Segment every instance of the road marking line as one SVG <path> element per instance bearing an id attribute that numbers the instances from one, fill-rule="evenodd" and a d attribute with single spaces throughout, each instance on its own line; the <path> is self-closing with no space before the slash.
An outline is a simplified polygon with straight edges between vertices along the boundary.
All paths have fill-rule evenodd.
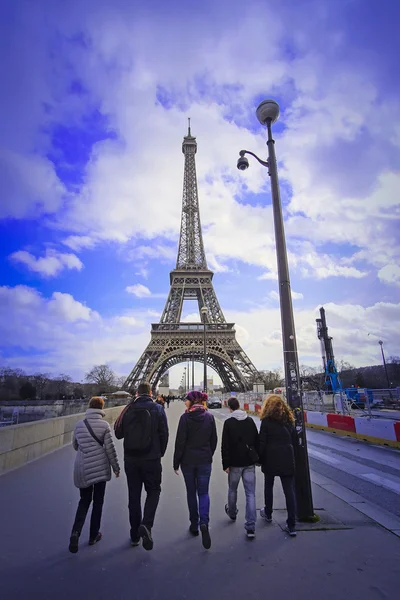
<path id="1" fill-rule="evenodd" d="M 338 460 L 334 458 L 330 457 L 323 453 L 311 448 L 308 449 L 308 454 L 318 459 L 331 464 L 335 465 L 340 464 L 341 461 Z"/>
<path id="2" fill-rule="evenodd" d="M 372 482 L 380 486 L 390 490 L 400 495 L 400 482 L 398 483 L 392 480 L 373 473 L 367 473 L 359 475 L 359 476 Z"/>

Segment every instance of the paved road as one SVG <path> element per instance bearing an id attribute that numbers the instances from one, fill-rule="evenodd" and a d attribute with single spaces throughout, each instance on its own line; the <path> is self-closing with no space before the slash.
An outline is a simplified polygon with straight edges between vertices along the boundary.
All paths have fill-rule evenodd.
<path id="1" fill-rule="evenodd" d="M 218 453 L 214 464 L 211 489 L 211 517 L 212 549 L 207 552 L 202 548 L 200 539 L 188 536 L 188 518 L 183 479 L 172 472 L 172 442 L 163 463 L 163 491 L 154 529 L 155 550 L 147 552 L 141 547 L 132 549 L 128 542 L 127 494 L 125 477 L 113 479 L 107 487 L 102 528 L 104 539 L 94 547 L 86 546 L 87 525 L 83 532 L 81 549 L 76 556 L 67 551 L 69 535 L 79 493 L 71 484 L 74 452 L 69 445 L 0 478 L 0 598 L 6 600 L 133 600 L 200 600 L 257 599 L 269 595 L 278 600 L 294 597 L 298 600 L 313 598 L 362 600 L 392 598 L 397 595 L 400 539 L 387 531 L 321 487 L 314 485 L 315 506 L 324 508 L 343 522 L 347 530 L 300 532 L 296 540 L 288 538 L 275 521 L 271 526 L 258 522 L 256 541 L 245 540 L 243 524 L 243 493 L 240 494 L 240 514 L 236 524 L 227 520 L 223 507 L 226 500 L 226 476 L 222 470 Z M 167 412 L 173 441 L 178 419 L 183 410 L 183 403 L 174 403 Z M 262 507 L 262 478 L 258 471 L 257 506 Z M 284 507 L 282 492 L 277 485 L 276 510 Z M 219 435 L 224 411 L 217 411 Z M 121 442 L 116 442 L 121 457 Z"/>

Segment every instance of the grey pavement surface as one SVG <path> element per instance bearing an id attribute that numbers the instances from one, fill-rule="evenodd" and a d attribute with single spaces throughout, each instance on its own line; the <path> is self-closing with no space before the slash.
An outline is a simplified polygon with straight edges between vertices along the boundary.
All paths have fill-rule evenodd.
<path id="1" fill-rule="evenodd" d="M 294 539 L 289 538 L 278 525 L 283 513 L 278 510 L 273 525 L 257 522 L 257 539 L 248 542 L 243 534 L 244 493 L 239 494 L 239 514 L 236 524 L 229 521 L 224 512 L 227 478 L 221 467 L 219 448 L 215 458 L 211 484 L 211 525 L 212 547 L 209 552 L 202 548 L 200 539 L 188 536 L 188 516 L 183 478 L 174 474 L 172 467 L 173 443 L 178 419 L 184 408 L 182 403 L 175 402 L 168 411 L 171 439 L 167 454 L 163 461 L 163 489 L 153 532 L 155 543 L 153 552 L 129 546 L 126 476 L 111 481 L 107 487 L 102 526 L 103 540 L 94 547 L 87 547 L 88 526 L 84 528 L 79 554 L 71 555 L 68 551 L 69 535 L 78 499 L 78 492 L 72 485 L 73 449 L 67 446 L 34 462 L 0 477 L 0 600 L 94 599 L 98 600 L 153 599 L 223 600 L 272 596 L 275 600 L 294 598 L 371 600 L 397 597 L 400 580 L 400 539 L 319 485 L 313 485 L 314 505 L 340 520 L 349 529 L 335 530 L 303 531 Z M 283 509 L 284 502 L 280 484 L 276 484 L 275 509 Z M 257 473 L 257 508 L 262 506 L 262 473 Z M 226 411 L 215 411 L 220 435 Z M 387 464 L 395 469 L 397 460 L 391 454 Z M 122 443 L 115 441 L 121 458 Z"/>

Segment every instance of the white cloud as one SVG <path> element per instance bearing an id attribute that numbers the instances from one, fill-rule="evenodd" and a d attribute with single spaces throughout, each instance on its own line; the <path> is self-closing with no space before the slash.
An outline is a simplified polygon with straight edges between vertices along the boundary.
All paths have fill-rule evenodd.
<path id="1" fill-rule="evenodd" d="M 67 322 L 86 321 L 90 321 L 99 315 L 81 303 L 75 300 L 72 295 L 67 293 L 55 292 L 52 294 L 52 298 L 48 303 L 48 307 L 49 311 Z"/>
<path id="2" fill-rule="evenodd" d="M 131 316 L 120 316 L 122 317 L 118 317 L 119 322 L 123 325 L 130 327 L 135 327 L 139 324 L 138 323 L 137 319 Z"/>
<path id="3" fill-rule="evenodd" d="M 65 188 L 56 175 L 53 163 L 48 159 L 35 154 L 26 154 L 0 148 L 0 183 L 1 189 L 0 218 L 10 217 L 19 219 L 36 217 L 43 213 L 54 213 L 61 209 L 63 198 L 66 194 Z"/>
<path id="4" fill-rule="evenodd" d="M 370 51 L 361 47 L 356 57 L 345 45 L 347 24 L 328 2 L 310 23 L 297 8 L 291 6 L 293 56 L 288 59 L 287 6 L 267 7 L 254 19 L 255 4 L 251 0 L 245 5 L 235 1 L 207 7 L 207 11 L 185 15 L 185 28 L 179 15 L 173 15 L 166 29 L 163 11 L 151 16 L 117 2 L 115 10 L 88 2 L 78 16 L 57 6 L 47 11 L 46 29 L 38 19 L 28 29 L 22 15 L 18 15 L 19 37 L 28 43 L 20 50 L 43 68 L 24 72 L 30 83 L 29 110 L 23 110 L 22 99 L 27 102 L 25 90 L 14 90 L 11 84 L 7 108 L 17 110 L 23 126 L 17 128 L 3 119 L 10 147 L 19 146 L 7 155 L 7 189 L 8 205 L 17 216 L 56 212 L 66 192 L 44 150 L 39 157 L 32 148 L 46 148 L 49 114 L 53 123 L 67 116 L 77 122 L 94 104 L 100 107 L 117 139 L 95 143 L 84 174 L 83 185 L 68 194 L 63 212 L 55 218 L 57 226 L 73 232 L 65 241 L 73 250 L 91 246 L 93 239 L 111 239 L 124 244 L 133 236 L 139 254 L 150 259 L 163 254 L 161 248 L 154 249 L 150 241 L 160 235 L 176 242 L 179 226 L 183 166 L 180 144 L 187 114 L 192 116 L 193 132 L 199 135 L 198 169 L 202 218 L 211 264 L 225 269 L 229 258 L 275 270 L 275 259 L 269 193 L 269 183 L 265 170 L 255 163 L 246 174 L 235 169 L 238 150 L 243 146 L 265 155 L 265 132 L 254 133 L 254 98 L 269 89 L 282 99 L 283 134 L 276 137 L 281 180 L 291 185 L 287 217 L 288 247 L 298 236 L 317 245 L 329 240 L 335 243 L 353 243 L 366 253 L 368 262 L 389 239 L 393 249 L 396 231 L 387 214 L 396 210 L 400 179 L 389 151 L 398 145 L 398 106 L 387 90 L 382 101 L 376 72 L 368 59 L 360 70 L 358 60 Z M 91 43 L 69 47 L 68 70 L 48 82 L 47 73 L 54 70 L 45 50 L 53 26 L 70 41 L 76 31 Z M 366 270 L 339 263 L 335 253 L 323 259 L 329 266 L 305 267 L 303 275 L 324 278 L 333 276 L 362 277 Z M 81 81 L 87 92 L 79 97 L 61 93 L 70 88 L 70 76 Z M 248 193 L 260 193 L 260 207 L 248 203 Z M 340 19 L 341 33 L 330 22 L 331 11 Z M 154 163 L 154 139 L 157 139 L 157 169 Z M 163 255 L 172 261 L 176 249 Z M 28 194 L 19 186 L 34 186 Z M 330 53 L 319 51 L 329 42 Z M 347 157 L 358 156 L 357 166 Z M 377 147 L 378 161 L 371 147 Z M 43 38 L 43 44 L 31 43 Z"/>
<path id="5" fill-rule="evenodd" d="M 151 291 L 145 286 L 141 284 L 134 284 L 136 285 L 126 287 L 126 291 L 129 293 L 134 295 L 139 298 L 151 297 Z"/>
<path id="6" fill-rule="evenodd" d="M 81 250 L 86 248 L 91 249 L 96 245 L 97 241 L 89 236 L 70 235 L 61 242 L 73 250 L 78 252 Z"/>
<path id="7" fill-rule="evenodd" d="M 338 3 L 323 1 L 311 18 L 292 2 L 261 8 L 253 2 L 219 2 L 183 16 L 170 8 L 151 13 L 118 0 L 110 8 L 106 2 L 87 1 L 76 10 L 52 2 L 46 8 L 46 22 L 29 12 L 15 10 L 14 22 L 20 25 L 16 35 L 3 35 L 7 55 L 16 57 L 11 76 L 4 82 L 0 118 L 2 141 L 0 180 L 0 216 L 22 218 L 46 215 L 46 224 L 67 235 L 63 243 L 76 252 L 107 240 L 118 241 L 120 253 L 134 263 L 134 270 L 146 279 L 150 262 L 173 263 L 179 234 L 183 171 L 181 143 L 188 115 L 192 117 L 192 132 L 198 135 L 197 167 L 201 216 L 206 250 L 212 269 L 225 272 L 236 260 L 265 270 L 257 279 L 277 280 L 276 257 L 268 173 L 255 162 L 244 174 L 235 168 L 239 149 L 245 147 L 265 157 L 265 132 L 258 128 L 254 114 L 254 101 L 267 91 L 281 99 L 281 128 L 275 130 L 290 269 L 297 288 L 300 276 L 328 287 L 328 278 L 344 278 L 347 297 L 374 274 L 385 298 L 394 298 L 398 281 L 400 177 L 398 167 L 400 120 L 396 77 L 382 87 L 380 78 L 397 53 L 375 53 L 386 69 L 375 66 L 369 47 L 352 42 L 364 23 L 353 29 Z M 67 189 L 56 175 L 69 167 L 50 138 L 59 126 L 88 127 L 81 117 L 91 114 L 94 106 L 98 107 L 115 139 L 95 143 L 79 183 Z M 116 363 L 149 339 L 149 329 L 136 339 L 125 331 L 160 315 L 119 315 L 101 326 L 99 336 L 108 347 L 83 345 L 91 358 L 114 355 Z M 49 320 L 38 319 L 41 336 L 47 327 L 52 334 L 55 305 L 61 315 L 63 305 L 69 327 L 89 327 L 88 312 L 65 299 L 44 301 L 35 291 L 20 287 L 18 305 L 28 341 L 34 338 L 31 307 L 42 310 Z M 47 253 L 41 259 L 21 250 L 13 259 L 44 275 L 51 276 L 66 268 L 81 270 L 82 264 L 74 254 Z M 259 333 L 256 322 L 242 313 L 237 314 L 249 336 L 249 351 L 261 365 L 274 358 L 267 345 L 253 343 Z M 253 313 L 266 321 L 262 337 L 277 351 L 279 314 L 275 312 Z M 296 311 L 296 319 L 304 319 L 300 341 L 315 339 L 314 314 Z M 356 321 L 391 312 L 382 306 L 374 311 L 359 307 L 352 313 Z M 167 297 L 150 291 L 157 284 L 150 279 L 142 298 Z M 55 30 L 62 54 L 48 54 Z M 86 93 L 70 96 L 71 83 L 80 81 Z M 62 333 L 58 336 L 68 345 L 69 328 Z M 118 349 L 110 336 L 122 334 Z M 89 359 L 81 353 L 76 357 L 86 364 Z M 363 347 L 357 360 L 368 358 Z M 77 321 L 68 321 L 67 316 L 78 315 Z M 57 170 L 49 158 L 56 155 Z M 11 303 L 6 309 L 15 316 Z"/>
<path id="8" fill-rule="evenodd" d="M 214 273 L 228 272 L 232 270 L 225 264 L 223 264 L 217 260 L 217 259 L 213 254 L 207 253 L 207 262 L 208 266 Z"/>
<path id="9" fill-rule="evenodd" d="M 65 269 L 74 269 L 80 271 L 84 265 L 75 254 L 58 252 L 52 249 L 47 249 L 44 257 L 37 258 L 29 252 L 21 250 L 13 253 L 9 258 L 14 262 L 24 264 L 29 270 L 40 274 L 45 277 L 53 277 L 58 275 Z"/>
<path id="10" fill-rule="evenodd" d="M 292 290 L 291 295 L 292 293 L 292 298 L 295 300 L 300 300 L 304 298 L 303 294 L 298 292 L 296 292 Z"/>
<path id="11" fill-rule="evenodd" d="M 135 274 L 144 278 L 144 279 L 148 279 L 149 275 L 149 269 L 143 267 L 140 269 Z"/>
<path id="12" fill-rule="evenodd" d="M 270 280 L 277 281 L 278 279 L 278 273 L 275 271 L 271 271 L 264 273 L 256 278 L 259 280 Z"/>
<path id="13" fill-rule="evenodd" d="M 95 311 L 76 300 L 69 294 L 54 292 L 50 298 L 45 297 L 35 290 L 26 286 L 0 287 L 0 339 L 7 355 L 11 354 L 11 358 L 3 359 L 2 363 L 32 371 L 47 371 L 55 375 L 61 372 L 69 373 L 78 381 L 82 378 L 85 372 L 95 364 L 110 363 L 118 373 L 127 374 L 149 341 L 150 315 L 145 311 L 133 311 L 105 319 Z"/>
<path id="14" fill-rule="evenodd" d="M 280 297 L 278 292 L 274 290 L 271 290 L 268 295 L 272 300 L 279 301 Z M 294 300 L 300 300 L 304 298 L 303 294 L 301 293 L 296 292 L 292 290 L 291 293 L 293 301 Z"/>
<path id="15" fill-rule="evenodd" d="M 155 317 L 148 311 L 130 311 L 106 319 L 68 295 L 57 292 L 47 299 L 31 288 L 18 286 L 14 288 L 0 287 L 0 337 L 6 352 L 11 349 L 13 358 L 3 359 L 3 363 L 33 371 L 68 372 L 79 381 L 88 369 L 95 364 L 108 363 L 119 373 L 128 374 L 150 340 L 150 325 Z M 399 354 L 400 304 L 379 302 L 369 306 L 329 303 L 325 304 L 327 320 L 337 359 L 344 359 L 357 366 L 380 363 L 380 350 L 376 340 L 383 339 L 388 353 L 394 355 Z M 237 338 L 256 367 L 262 369 L 282 367 L 282 354 L 279 308 L 261 307 L 247 312 L 227 310 L 227 321 L 236 323 Z M 301 308 L 295 311 L 296 332 L 300 362 L 311 365 L 321 364 L 320 345 L 316 333 L 315 319 L 319 316 L 318 309 Z M 194 313 L 186 316 L 190 320 L 198 321 Z"/>
<path id="16" fill-rule="evenodd" d="M 298 268 L 303 277 L 311 277 L 315 279 L 325 279 L 329 277 L 361 278 L 365 277 L 369 272 L 363 271 L 352 266 L 348 266 L 348 261 L 346 258 L 338 257 L 335 259 L 327 254 L 316 251 L 312 243 L 307 241 L 297 241 L 294 246 L 294 251 L 289 253 L 289 264 L 295 268 Z"/>
<path id="17" fill-rule="evenodd" d="M 141 284 L 136 284 L 132 286 L 128 286 L 125 288 L 128 293 L 132 294 L 138 298 L 162 298 L 167 299 L 167 293 L 152 293 L 149 288 Z"/>
<path id="18" fill-rule="evenodd" d="M 181 318 L 182 322 L 191 323 L 199 323 L 201 322 L 199 312 L 194 312 L 187 314 Z"/>
<path id="19" fill-rule="evenodd" d="M 384 283 L 400 286 L 400 265 L 390 264 L 382 268 L 378 272 L 378 278 Z"/>

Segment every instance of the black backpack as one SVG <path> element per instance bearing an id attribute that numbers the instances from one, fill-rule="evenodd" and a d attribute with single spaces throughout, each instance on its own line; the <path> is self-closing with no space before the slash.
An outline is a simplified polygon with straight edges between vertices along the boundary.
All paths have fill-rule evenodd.
<path id="1" fill-rule="evenodd" d="M 137 451 L 145 454 L 145 453 L 150 451 L 152 443 L 152 424 L 151 409 L 145 407 L 141 407 L 137 405 L 133 405 L 126 413 L 124 417 L 124 447 L 126 450 Z"/>

